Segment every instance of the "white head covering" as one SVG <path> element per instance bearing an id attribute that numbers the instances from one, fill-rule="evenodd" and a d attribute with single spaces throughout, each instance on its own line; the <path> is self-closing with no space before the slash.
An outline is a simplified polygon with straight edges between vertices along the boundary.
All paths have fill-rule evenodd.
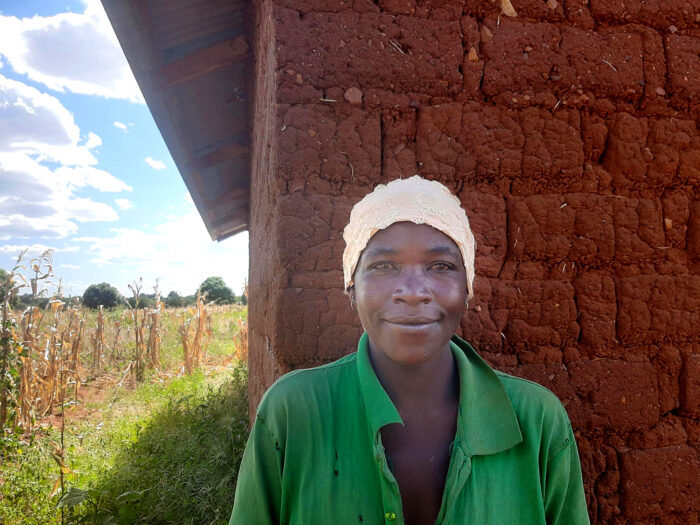
<path id="1" fill-rule="evenodd" d="M 474 260 L 476 245 L 466 214 L 459 200 L 448 188 L 436 181 L 430 181 L 415 175 L 407 179 L 394 180 L 386 185 L 379 185 L 352 208 L 349 224 L 345 227 L 343 235 L 346 245 L 343 255 L 343 263 L 345 290 L 353 285 L 353 275 L 362 252 L 374 234 L 396 222 L 410 222 L 429 225 L 450 237 L 458 247 L 461 253 L 466 272 L 469 299 L 473 296 Z"/>

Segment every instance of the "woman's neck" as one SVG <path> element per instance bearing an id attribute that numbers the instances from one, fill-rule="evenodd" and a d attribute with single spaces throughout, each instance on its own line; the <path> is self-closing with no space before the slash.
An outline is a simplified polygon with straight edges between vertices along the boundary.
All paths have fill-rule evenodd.
<path id="1" fill-rule="evenodd" d="M 401 365 L 391 361 L 382 351 L 374 352 L 370 344 L 369 353 L 371 362 L 378 379 L 404 419 L 406 415 L 418 413 L 438 407 L 444 407 L 459 403 L 459 379 L 457 366 L 448 343 L 443 351 L 427 362 L 412 366 Z"/>

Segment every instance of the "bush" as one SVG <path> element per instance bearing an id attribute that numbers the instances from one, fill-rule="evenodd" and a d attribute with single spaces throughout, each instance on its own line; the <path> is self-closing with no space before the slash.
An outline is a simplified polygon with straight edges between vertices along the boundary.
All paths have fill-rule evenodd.
<path id="1" fill-rule="evenodd" d="M 111 308 L 116 306 L 120 303 L 121 297 L 117 289 L 109 284 L 104 282 L 103 283 L 90 285 L 85 291 L 83 295 L 82 301 L 85 306 L 92 309 L 97 309 L 99 305 L 101 305 L 106 308 Z"/>

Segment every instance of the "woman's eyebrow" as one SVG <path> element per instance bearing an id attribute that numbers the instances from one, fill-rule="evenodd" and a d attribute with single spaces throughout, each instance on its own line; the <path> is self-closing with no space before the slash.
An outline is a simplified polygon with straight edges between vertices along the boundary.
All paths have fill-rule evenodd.
<path id="1" fill-rule="evenodd" d="M 375 257 L 389 255 L 396 255 L 398 251 L 393 248 L 389 247 L 383 247 L 373 247 L 368 249 L 365 253 L 365 257 Z"/>
<path id="2" fill-rule="evenodd" d="M 458 252 L 452 247 L 448 245 L 440 245 L 432 247 L 428 251 L 428 253 L 437 255 L 444 254 L 449 254 L 457 256 Z"/>

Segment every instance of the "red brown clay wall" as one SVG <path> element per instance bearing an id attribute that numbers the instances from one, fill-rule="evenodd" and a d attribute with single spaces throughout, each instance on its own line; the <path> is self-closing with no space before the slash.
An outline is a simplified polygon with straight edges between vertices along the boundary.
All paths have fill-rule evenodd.
<path id="1" fill-rule="evenodd" d="M 689 524 L 698 522 L 700 415 L 700 155 L 700 7 L 696 1 L 512 0 L 512 7 L 489 1 L 288 0 L 258 3 L 256 102 L 251 233 L 251 407 L 255 407 L 264 389 L 282 372 L 329 362 L 353 350 L 361 329 L 342 291 L 342 232 L 352 205 L 377 184 L 415 173 L 444 182 L 458 194 L 469 214 L 478 243 L 476 294 L 460 330 L 495 367 L 545 384 L 563 399 L 577 434 L 592 522 L 630 524 Z"/>

